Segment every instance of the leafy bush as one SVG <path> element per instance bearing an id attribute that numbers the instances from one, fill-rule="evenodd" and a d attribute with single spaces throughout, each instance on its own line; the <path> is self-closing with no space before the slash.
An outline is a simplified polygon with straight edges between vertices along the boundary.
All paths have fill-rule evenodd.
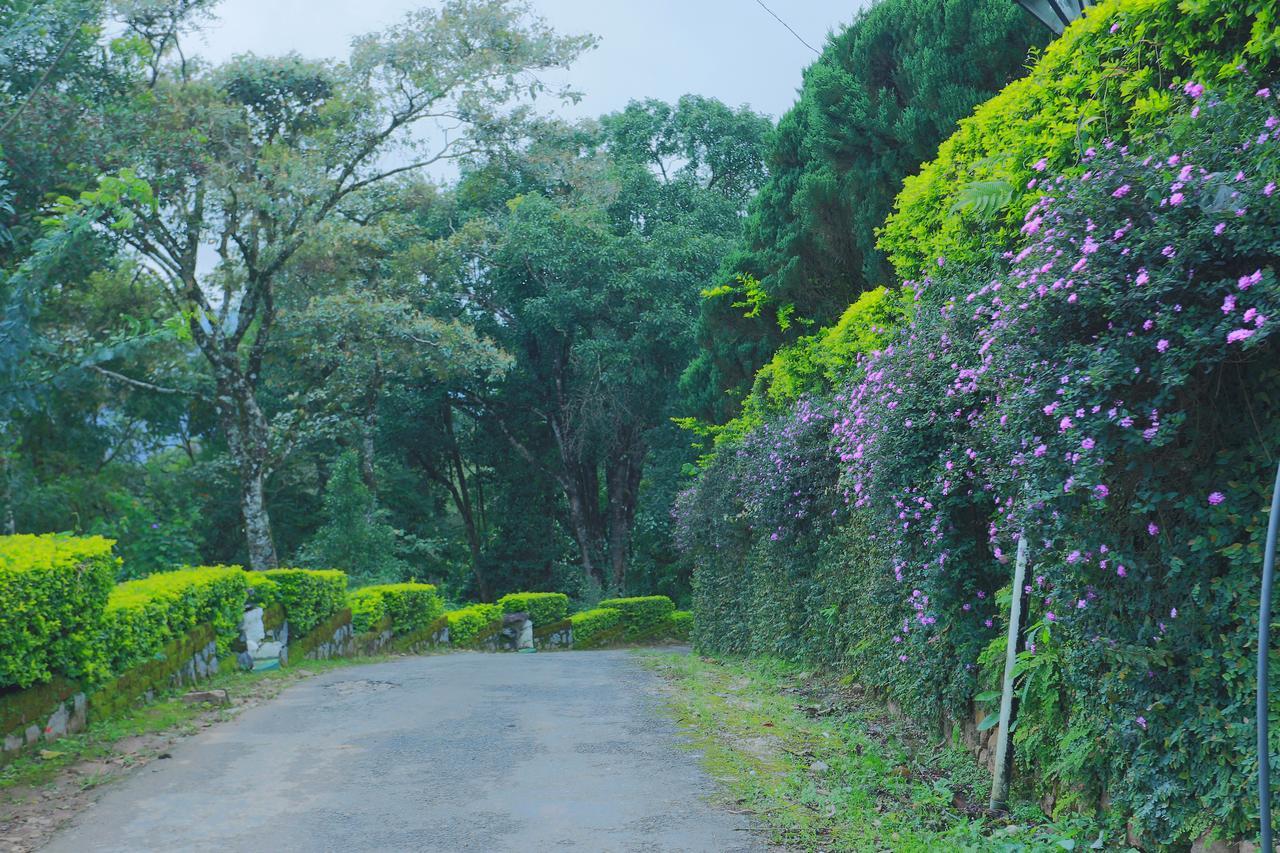
<path id="1" fill-rule="evenodd" d="M 497 603 L 503 608 L 504 613 L 527 613 L 535 626 L 545 626 L 563 619 L 568 614 L 569 600 L 568 595 L 561 593 L 513 593 L 502 597 Z"/>
<path id="2" fill-rule="evenodd" d="M 903 279 L 928 275 L 940 257 L 951 263 L 983 262 L 992 252 L 1004 249 L 1016 236 L 1024 214 L 1040 193 L 1041 168 L 1055 171 L 1078 164 L 1086 151 L 1106 138 L 1148 140 L 1158 135 L 1179 102 L 1174 90 L 1205 83 L 1248 93 L 1264 85 L 1277 67 L 1278 43 L 1274 36 L 1275 12 L 1267 4 L 1168 0 L 1110 0 L 1097 5 L 1046 49 L 1028 76 L 1014 82 L 960 123 L 955 133 L 940 146 L 936 158 L 906 180 L 879 242 Z"/>
<path id="3" fill-rule="evenodd" d="M 120 562 L 112 554 L 113 541 L 99 537 L 80 538 L 58 535 L 19 535 L 0 537 L 0 690 L 15 686 L 21 688 L 59 676 L 70 678 L 95 678 L 105 673 L 97 629 Z"/>
<path id="4" fill-rule="evenodd" d="M 681 641 L 687 641 L 691 639 L 694 622 L 694 614 L 690 611 L 674 611 L 667 617 L 666 630 L 670 639 Z"/>
<path id="5" fill-rule="evenodd" d="M 291 635 L 300 637 L 313 629 L 326 618 L 344 607 L 346 603 L 347 576 L 343 571 L 329 570 L 277 569 L 263 572 L 247 572 L 247 579 L 259 603 L 265 606 L 280 604 L 290 625 Z"/>
<path id="6" fill-rule="evenodd" d="M 605 639 L 604 634 L 622 623 L 623 615 L 619 609 L 603 607 L 573 614 L 571 618 L 574 648 L 590 648 Z"/>
<path id="7" fill-rule="evenodd" d="M 1138 153 L 1105 144 L 1080 175 L 1044 177 L 1049 192 L 1026 212 L 1022 246 L 993 269 L 955 269 L 920 287 L 917 317 L 893 346 L 867 360 L 865 381 L 851 386 L 841 405 L 837 431 L 852 499 L 894 526 L 889 543 L 900 588 L 899 631 L 878 641 L 899 660 L 881 671 L 893 690 L 914 701 L 940 694 L 959 707 L 979 688 L 979 664 L 1004 656 L 995 593 L 1009 582 L 1005 562 L 1022 534 L 1030 538 L 1036 572 L 1028 586 L 1030 644 L 1021 664 L 1020 763 L 1041 772 L 1044 785 L 1081 796 L 1108 794 L 1158 843 L 1177 843 L 1209 816 L 1226 835 L 1246 833 L 1257 821 L 1257 802 L 1240 796 L 1253 772 L 1251 750 L 1252 657 L 1256 650 L 1256 585 L 1273 464 L 1260 449 L 1280 446 L 1280 363 L 1272 330 L 1279 315 L 1280 219 L 1280 114 L 1268 89 L 1224 101 L 1194 89 L 1183 97 L 1191 109 L 1165 125 L 1163 146 Z"/>
<path id="8" fill-rule="evenodd" d="M 474 641 L 491 625 L 502 618 L 503 612 L 502 608 L 495 604 L 475 604 L 447 613 L 451 644 L 457 646 L 466 646 Z"/>
<path id="9" fill-rule="evenodd" d="M 628 637 L 640 637 L 649 635 L 660 629 L 675 608 L 671 599 L 665 596 L 645 596 L 638 597 L 607 599 L 599 602 L 598 608 L 619 610 Z"/>
<path id="10" fill-rule="evenodd" d="M 226 653 L 238 630 L 246 599 L 247 576 L 239 567 L 200 567 L 154 574 L 145 578 L 119 584 L 111 591 L 102 622 L 103 646 L 112 672 L 121 673 L 133 666 L 154 658 L 169 641 L 180 637 L 199 625 L 208 624 L 213 627 L 221 653 Z"/>
<path id="11" fill-rule="evenodd" d="M 433 585 L 416 583 L 401 583 L 366 587 L 352 591 L 347 596 L 347 606 L 351 609 L 354 630 L 362 633 L 371 629 L 387 616 L 391 616 L 391 630 L 398 635 L 410 634 L 427 627 L 444 612 L 443 602 Z"/>

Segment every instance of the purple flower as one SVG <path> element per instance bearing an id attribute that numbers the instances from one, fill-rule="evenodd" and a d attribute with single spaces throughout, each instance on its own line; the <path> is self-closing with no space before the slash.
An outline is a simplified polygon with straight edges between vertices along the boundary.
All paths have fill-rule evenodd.
<path id="1" fill-rule="evenodd" d="M 1156 536 L 1159 532 L 1159 527 L 1154 522 L 1150 522 L 1147 527 L 1147 532 L 1152 536 Z"/>
<path id="2" fill-rule="evenodd" d="M 1147 729 L 1147 720 L 1142 716 L 1138 716 L 1135 721 L 1144 731 Z"/>
<path id="3" fill-rule="evenodd" d="M 1160 339 L 1157 343 L 1156 347 L 1159 353 L 1163 353 L 1167 351 L 1170 346 L 1170 342 L 1166 339 Z"/>
<path id="4" fill-rule="evenodd" d="M 1050 622 L 1055 622 L 1057 618 L 1055 614 L 1051 611 L 1048 611 L 1045 616 L 1046 620 Z"/>
<path id="5" fill-rule="evenodd" d="M 1237 343 L 1246 340 L 1254 335 L 1254 330 L 1246 329 L 1241 328 L 1231 331 L 1227 336 L 1227 343 Z"/>
<path id="6" fill-rule="evenodd" d="M 1184 93 L 1193 98 L 1200 98 L 1205 93 L 1205 88 L 1202 84 L 1194 82 L 1189 82 L 1184 85 L 1183 89 Z"/>
<path id="7" fill-rule="evenodd" d="M 1047 158 L 1042 158 L 1031 167 L 1038 172 L 1042 172 L 1047 169 L 1048 163 Z"/>
<path id="8" fill-rule="evenodd" d="M 1208 497 L 1208 504 L 1215 506 L 1219 505 L 1225 501 L 1225 496 L 1222 492 L 1214 491 Z"/>
<path id="9" fill-rule="evenodd" d="M 1109 495 L 1109 488 L 1104 484 L 1098 484 L 1093 489 L 1095 496 L 1100 499 L 1106 499 Z"/>

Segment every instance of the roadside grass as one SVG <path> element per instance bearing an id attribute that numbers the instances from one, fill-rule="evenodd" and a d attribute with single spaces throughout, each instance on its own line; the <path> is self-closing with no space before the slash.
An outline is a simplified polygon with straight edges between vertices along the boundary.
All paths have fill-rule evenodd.
<path id="1" fill-rule="evenodd" d="M 357 657 L 344 659 L 310 660 L 293 667 L 259 672 L 225 671 L 199 685 L 160 691 L 154 700 L 107 719 L 93 722 L 85 731 L 56 740 L 38 749 L 25 751 L 0 767 L 0 807 L 7 801 L 14 790 L 38 788 L 52 784 L 59 775 L 74 765 L 93 764 L 111 759 L 118 769 L 127 769 L 163 754 L 155 744 L 168 739 L 180 738 L 233 718 L 245 709 L 269 700 L 292 683 L 320 673 L 349 666 L 381 662 L 389 657 Z M 188 704 L 181 699 L 186 692 L 226 689 L 232 705 L 218 707 L 207 704 Z M 92 771 L 78 777 L 79 788 L 86 790 L 122 777 L 120 772 Z"/>
<path id="2" fill-rule="evenodd" d="M 718 660 L 689 655 L 654 652 L 639 655 L 667 681 L 668 705 L 712 775 L 724 786 L 730 808 L 754 815 L 776 845 L 807 851 L 1022 851 L 1126 849 L 1123 831 L 1112 827 L 1109 834 L 1094 821 L 1077 817 L 1049 823 L 1034 803 L 1014 802 L 1008 815 L 989 817 L 985 809 L 991 778 L 961 746 L 939 745 L 905 722 L 889 719 L 881 705 L 848 683 L 772 659 Z"/>

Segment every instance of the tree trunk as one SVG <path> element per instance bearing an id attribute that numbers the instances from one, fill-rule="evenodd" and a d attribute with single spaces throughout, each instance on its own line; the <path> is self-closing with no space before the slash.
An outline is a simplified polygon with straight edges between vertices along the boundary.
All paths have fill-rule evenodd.
<path id="1" fill-rule="evenodd" d="M 643 468 L 643 449 L 628 436 L 625 449 L 606 462 L 607 507 L 610 572 L 610 582 L 614 591 L 622 595 L 625 591 L 626 573 L 629 562 L 631 537 L 638 501 L 638 491 Z"/>
<path id="2" fill-rule="evenodd" d="M 265 484 L 268 473 L 268 425 L 245 378 L 238 370 L 219 365 L 217 371 L 217 409 L 228 444 L 228 449 L 239 473 L 241 506 L 250 568 L 259 571 L 275 568 L 278 563 L 271 532 L 270 520 L 265 497 Z"/>
<path id="3" fill-rule="evenodd" d="M 362 480 L 371 493 L 377 495 L 377 482 L 375 466 L 375 441 L 378 423 L 378 404 L 382 383 L 382 373 L 380 361 L 375 360 L 375 369 L 365 399 L 365 410 L 360 422 L 360 463 Z"/>

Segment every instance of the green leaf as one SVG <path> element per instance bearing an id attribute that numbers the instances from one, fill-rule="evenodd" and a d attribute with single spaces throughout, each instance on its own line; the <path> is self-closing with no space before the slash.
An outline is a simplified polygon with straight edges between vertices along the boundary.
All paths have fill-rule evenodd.
<path id="1" fill-rule="evenodd" d="M 952 214 L 972 211 L 980 220 L 989 220 L 1010 204 L 1013 197 L 1013 187 L 1008 181 L 998 179 L 994 180 L 975 181 L 965 184 L 959 192 L 957 200 L 950 210 Z"/>
<path id="2" fill-rule="evenodd" d="M 989 702 L 998 700 L 1002 695 L 1001 691 L 989 691 L 978 694 L 975 698 L 975 701 L 982 702 Z"/>
<path id="3" fill-rule="evenodd" d="M 976 730 L 980 732 L 985 731 L 997 725 L 999 721 L 999 713 L 994 713 L 988 714 L 978 725 Z"/>

